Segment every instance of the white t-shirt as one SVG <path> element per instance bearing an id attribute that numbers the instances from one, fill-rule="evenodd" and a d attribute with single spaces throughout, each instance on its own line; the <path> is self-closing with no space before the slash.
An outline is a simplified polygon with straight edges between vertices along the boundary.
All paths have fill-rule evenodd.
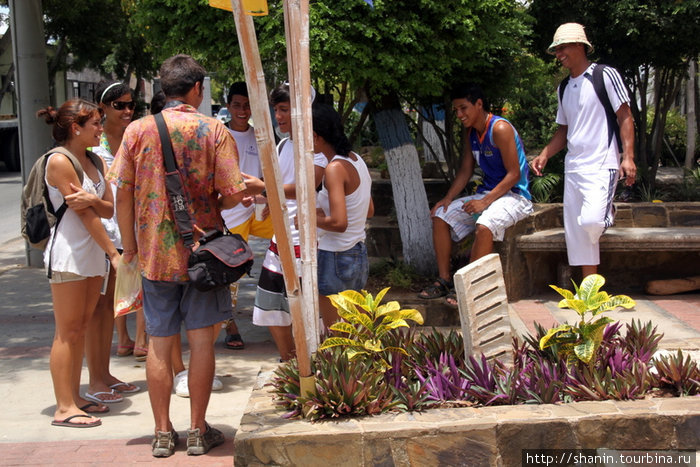
<path id="1" fill-rule="evenodd" d="M 343 232 L 336 232 L 319 229 L 318 240 L 318 246 L 321 250 L 337 252 L 347 251 L 358 243 L 366 240 L 365 228 L 371 195 L 371 186 L 372 182 L 370 174 L 366 165 L 362 158 L 355 154 L 357 161 L 337 155 L 331 160 L 344 160 L 352 164 L 358 174 L 360 182 L 356 190 L 345 197 L 347 220 L 347 229 Z M 324 182 L 322 190 L 317 195 L 317 205 L 323 210 L 326 215 L 330 214 L 329 194 Z"/>
<path id="2" fill-rule="evenodd" d="M 280 175 L 282 179 L 282 183 L 286 185 L 295 183 L 295 177 L 294 154 L 293 144 L 291 139 L 287 138 L 281 141 L 278 146 Z M 299 232 L 294 226 L 294 219 L 297 214 L 297 203 L 296 199 L 287 199 L 286 203 L 292 241 L 294 245 L 300 245 Z M 328 165 L 328 159 L 321 153 L 314 154 L 314 165 L 324 168 Z"/>
<path id="3" fill-rule="evenodd" d="M 592 80 L 592 72 L 596 64 L 592 63 L 584 73 L 575 78 L 570 78 L 564 92 L 563 101 L 559 103 L 556 121 L 559 125 L 568 125 L 567 138 L 567 152 L 565 160 L 565 173 L 571 173 L 596 172 L 603 169 L 618 169 L 620 157 L 615 137 L 609 142 L 608 135 L 607 120 L 604 108 L 595 92 Z M 619 74 L 613 67 L 606 67 L 603 73 L 605 88 L 614 111 L 618 110 L 623 103 L 629 103 L 629 97 Z"/>
<path id="4" fill-rule="evenodd" d="M 229 132 L 231 133 L 235 140 L 239 156 L 239 167 L 241 172 L 260 178 L 262 178 L 262 170 L 253 126 L 249 126 L 248 130 L 241 132 L 236 131 L 229 128 Z M 254 213 L 255 206 L 252 204 L 247 207 L 240 203 L 232 208 L 225 210 L 221 213 L 228 229 L 236 227 L 249 219 Z"/>

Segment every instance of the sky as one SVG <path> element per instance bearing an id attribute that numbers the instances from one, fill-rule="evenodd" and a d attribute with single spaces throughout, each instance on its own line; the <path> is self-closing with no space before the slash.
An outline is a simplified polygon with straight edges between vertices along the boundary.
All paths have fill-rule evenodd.
<path id="1" fill-rule="evenodd" d="M 0 6 L 0 36 L 4 34 L 7 29 L 8 25 L 9 17 L 8 19 L 9 11 L 9 7 L 7 6 Z"/>

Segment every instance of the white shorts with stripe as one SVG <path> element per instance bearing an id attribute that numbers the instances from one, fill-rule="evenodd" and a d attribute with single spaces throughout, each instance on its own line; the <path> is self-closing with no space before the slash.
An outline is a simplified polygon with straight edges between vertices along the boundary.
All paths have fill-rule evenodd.
<path id="1" fill-rule="evenodd" d="M 604 231 L 613 224 L 614 218 L 613 200 L 618 179 L 618 169 L 605 169 L 591 173 L 566 173 L 565 178 L 563 216 L 569 266 L 596 265 L 600 264 L 599 251 L 599 240 Z"/>
<path id="2" fill-rule="evenodd" d="M 531 201 L 520 195 L 510 191 L 496 200 L 478 216 L 473 216 L 463 210 L 464 204 L 469 201 L 483 198 L 488 192 L 478 194 L 457 199 L 452 201 L 446 210 L 440 208 L 434 215 L 446 222 L 450 227 L 451 238 L 454 242 L 459 242 L 476 229 L 476 224 L 482 224 L 492 232 L 494 241 L 502 241 L 506 229 L 529 215 L 533 209 Z"/>
<path id="3" fill-rule="evenodd" d="M 291 319 L 280 258 L 277 253 L 276 247 L 271 242 L 271 248 L 267 250 L 257 287 L 252 321 L 254 325 L 261 326 L 291 326 Z M 301 271 L 301 261 L 297 255 L 296 260 L 296 265 L 297 271 Z M 295 254 L 298 254 L 298 246 L 295 246 Z"/>

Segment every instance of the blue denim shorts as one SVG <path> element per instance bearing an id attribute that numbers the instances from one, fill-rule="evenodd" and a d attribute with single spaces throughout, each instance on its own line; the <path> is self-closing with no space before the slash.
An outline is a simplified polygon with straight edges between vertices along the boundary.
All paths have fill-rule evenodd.
<path id="1" fill-rule="evenodd" d="M 359 242 L 350 249 L 342 252 L 334 252 L 318 249 L 318 281 L 319 293 L 322 295 L 329 295 L 338 293 L 342 291 L 351 289 L 358 291 L 364 288 L 368 278 L 369 272 L 369 267 L 367 251 L 364 242 Z"/>
<path id="2" fill-rule="evenodd" d="M 197 329 L 207 327 L 226 320 L 231 316 L 232 306 L 229 287 L 221 287 L 210 291 L 204 292 L 198 290 L 188 282 L 178 282 L 152 281 L 142 277 L 144 315 L 146 323 L 146 331 L 150 336 L 163 337 L 179 334 L 183 322 L 187 330 Z"/>

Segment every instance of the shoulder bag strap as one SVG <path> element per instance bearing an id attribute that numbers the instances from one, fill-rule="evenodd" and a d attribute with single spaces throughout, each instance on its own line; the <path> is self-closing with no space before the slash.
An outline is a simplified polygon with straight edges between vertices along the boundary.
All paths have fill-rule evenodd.
<path id="1" fill-rule="evenodd" d="M 154 116 L 161 142 L 164 164 L 166 172 L 165 177 L 165 183 L 168 194 L 169 202 L 177 229 L 183 239 L 185 246 L 189 248 L 194 244 L 193 235 L 193 222 L 188 207 L 188 200 L 184 192 L 183 182 L 175 160 L 171 140 L 162 113 L 159 113 Z"/>

